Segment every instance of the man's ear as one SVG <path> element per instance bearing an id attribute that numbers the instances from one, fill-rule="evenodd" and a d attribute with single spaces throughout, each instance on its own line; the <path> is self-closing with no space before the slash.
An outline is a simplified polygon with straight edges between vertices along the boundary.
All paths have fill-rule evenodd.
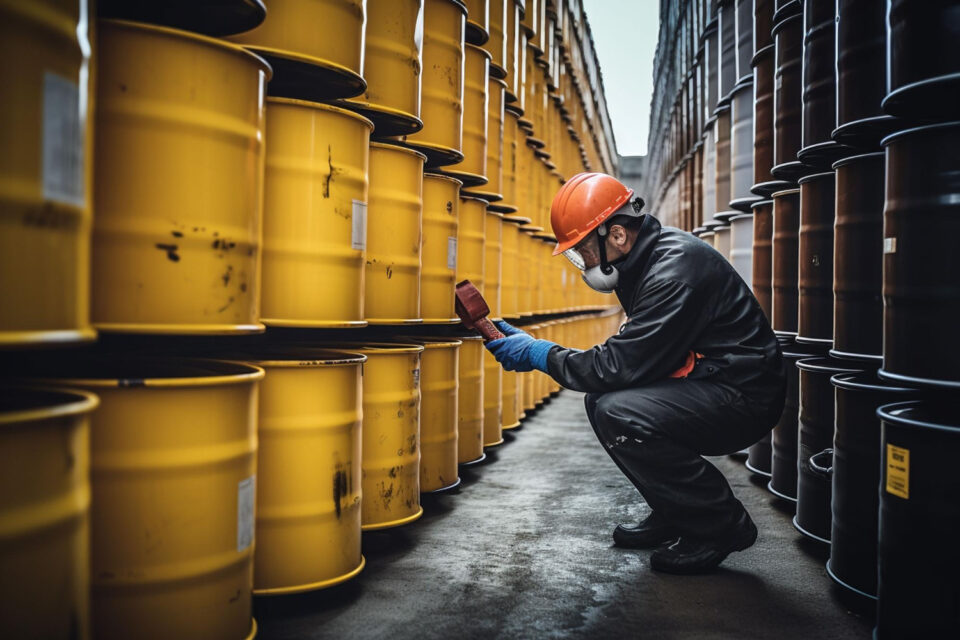
<path id="1" fill-rule="evenodd" d="M 626 243 L 628 236 L 625 228 L 620 225 L 612 225 L 609 232 L 611 239 L 616 245 L 622 245 Z"/>

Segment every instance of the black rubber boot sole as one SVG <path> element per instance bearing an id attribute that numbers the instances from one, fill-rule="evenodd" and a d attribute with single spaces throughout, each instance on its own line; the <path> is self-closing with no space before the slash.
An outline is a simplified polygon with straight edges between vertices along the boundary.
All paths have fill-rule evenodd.
<path id="1" fill-rule="evenodd" d="M 668 549 L 657 550 L 651 557 L 651 567 L 658 571 L 678 575 L 695 575 L 713 572 L 731 553 L 746 550 L 756 542 L 758 534 L 755 524 L 751 521 L 748 527 L 726 541 L 714 543 L 712 552 L 704 554 L 700 559 L 687 561 L 681 556 L 677 556 Z"/>

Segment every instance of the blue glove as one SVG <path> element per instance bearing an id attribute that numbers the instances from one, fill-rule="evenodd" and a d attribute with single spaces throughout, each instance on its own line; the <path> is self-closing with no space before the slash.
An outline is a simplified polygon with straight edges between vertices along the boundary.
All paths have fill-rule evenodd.
<path id="1" fill-rule="evenodd" d="M 506 337 L 488 342 L 486 346 L 506 371 L 526 372 L 536 369 L 547 373 L 547 355 L 556 344 L 546 340 L 534 339 L 531 335 L 504 322 L 500 321 L 495 324 Z"/>

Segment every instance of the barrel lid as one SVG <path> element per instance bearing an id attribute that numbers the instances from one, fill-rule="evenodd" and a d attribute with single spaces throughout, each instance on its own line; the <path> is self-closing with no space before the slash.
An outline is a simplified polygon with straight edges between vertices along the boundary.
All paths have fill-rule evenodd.
<path id="1" fill-rule="evenodd" d="M 730 219 L 731 224 L 732 223 L 739 220 L 753 219 L 753 213 L 743 213 L 734 217 Z"/>
<path id="2" fill-rule="evenodd" d="M 823 172 L 806 175 L 802 177 L 797 180 L 797 184 L 801 185 L 818 180 L 821 180 L 829 178 L 831 179 L 835 179 L 835 173 L 832 171 L 828 172 Z"/>
<path id="3" fill-rule="evenodd" d="M 13 386 L 0 387 L 0 425 L 30 422 L 83 414 L 93 411 L 99 404 L 99 399 L 96 395 L 82 390 L 64 389 L 53 387 Z"/>
<path id="4" fill-rule="evenodd" d="M 880 144 L 885 147 L 896 140 L 905 137 L 919 133 L 924 133 L 937 130 L 955 129 L 960 127 L 960 121 L 953 121 L 919 126 L 906 129 L 892 133 L 883 139 Z"/>
<path id="5" fill-rule="evenodd" d="M 881 159 L 885 157 L 885 152 L 881 151 L 879 152 L 865 153 L 848 156 L 838 160 L 832 164 L 832 169 L 836 170 L 836 169 L 862 160 L 871 159 Z"/>
<path id="6" fill-rule="evenodd" d="M 241 353 L 234 359 L 266 367 L 286 367 L 297 368 L 362 364 L 367 360 L 366 356 L 348 352 L 325 348 L 296 346 L 273 346 L 254 350 L 248 353 Z"/>
<path id="7" fill-rule="evenodd" d="M 249 31 L 260 25 L 266 17 L 266 8 L 262 0 L 249 0 L 178 2 L 133 2 L 129 0 L 97 0 L 96 13 L 101 17 L 122 19 L 166 26 L 198 33 L 214 37 L 224 37 Z"/>
<path id="8" fill-rule="evenodd" d="M 230 360 L 193 358 L 120 356 L 116 355 L 73 355 L 44 358 L 32 358 L 22 376 L 31 379 L 53 381 L 57 384 L 90 388 L 173 388 L 219 386 L 254 382 L 264 377 L 264 370 L 254 365 Z"/>
<path id="9" fill-rule="evenodd" d="M 834 386 L 850 390 L 867 391 L 874 391 L 901 395 L 912 394 L 919 395 L 919 391 L 912 388 L 887 385 L 877 376 L 875 371 L 861 371 L 852 373 L 838 373 L 831 377 L 831 381 Z"/>
<path id="10" fill-rule="evenodd" d="M 762 206 L 768 206 L 773 204 L 773 199 L 764 199 L 751 204 L 751 209 L 755 209 Z"/>
<path id="11" fill-rule="evenodd" d="M 266 99 L 267 104 L 277 104 L 300 107 L 340 114 L 356 120 L 366 125 L 372 132 L 374 128 L 374 123 L 367 118 L 351 110 L 345 108 L 324 103 L 296 98 L 291 98 L 271 96 Z"/>
<path id="12" fill-rule="evenodd" d="M 797 367 L 806 371 L 828 373 L 834 374 L 841 373 L 852 373 L 864 370 L 853 362 L 848 363 L 838 359 L 825 356 L 815 356 L 802 359 L 797 362 Z"/>
<path id="13" fill-rule="evenodd" d="M 902 426 L 932 429 L 956 434 L 960 434 L 960 420 L 958 420 L 958 404 L 954 401 L 935 402 L 927 400 L 915 400 L 884 405 L 877 409 L 877 415 L 881 420 Z"/>
<path id="14" fill-rule="evenodd" d="M 194 32 L 170 27 L 118 19 L 99 19 L 97 29 L 101 31 L 112 26 L 132 30 L 152 33 L 180 40 L 187 40 L 223 51 L 229 52 L 256 62 L 266 74 L 266 79 L 270 80 L 273 75 L 273 70 L 270 64 L 262 57 L 244 47 L 219 38 L 211 37 Z"/>
<path id="15" fill-rule="evenodd" d="M 382 141 L 370 141 L 370 147 L 380 149 L 398 152 L 410 155 L 416 156 L 425 161 L 427 160 L 426 156 L 422 153 L 410 147 L 399 144 Z"/>
<path id="16" fill-rule="evenodd" d="M 531 223 L 533 219 L 522 216 L 514 215 L 504 215 L 503 220 L 507 222 L 515 223 L 519 225 L 526 225 Z"/>

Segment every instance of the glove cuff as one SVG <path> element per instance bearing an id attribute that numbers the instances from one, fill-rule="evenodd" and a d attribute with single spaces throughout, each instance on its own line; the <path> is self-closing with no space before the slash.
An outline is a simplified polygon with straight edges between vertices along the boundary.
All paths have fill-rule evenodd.
<path id="1" fill-rule="evenodd" d="M 550 341 L 538 339 L 531 344 L 529 352 L 529 362 L 535 368 L 545 373 L 549 373 L 547 364 L 549 351 L 557 345 Z"/>

